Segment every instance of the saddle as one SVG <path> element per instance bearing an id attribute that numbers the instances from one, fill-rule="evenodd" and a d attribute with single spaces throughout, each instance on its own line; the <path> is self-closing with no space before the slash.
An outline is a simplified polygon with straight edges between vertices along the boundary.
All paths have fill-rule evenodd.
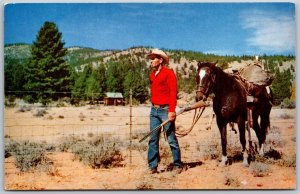
<path id="1" fill-rule="evenodd" d="M 263 89 L 271 84 L 274 79 L 274 75 L 271 73 L 267 71 L 265 71 L 259 63 L 255 63 L 253 64 L 249 64 L 244 68 L 239 71 L 233 71 L 233 72 L 232 76 L 236 79 L 245 90 L 247 94 L 247 117 L 248 123 L 251 128 L 253 127 L 253 123 L 252 114 L 251 112 L 253 108 L 253 103 L 257 101 L 258 100 L 258 96 L 262 90 Z"/>
<path id="2" fill-rule="evenodd" d="M 238 81 L 245 90 L 247 94 L 247 102 L 255 99 L 263 88 L 270 85 L 274 79 L 274 75 L 270 72 L 266 71 L 262 68 L 261 64 L 257 62 L 258 63 L 250 64 L 238 71 L 233 71 L 233 72 L 232 76 Z"/>

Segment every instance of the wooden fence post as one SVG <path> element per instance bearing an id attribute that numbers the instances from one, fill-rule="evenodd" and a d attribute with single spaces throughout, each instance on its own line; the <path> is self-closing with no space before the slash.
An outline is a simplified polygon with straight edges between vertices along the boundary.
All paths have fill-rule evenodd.
<path id="1" fill-rule="evenodd" d="M 129 136 L 130 140 L 129 151 L 130 152 L 129 155 L 130 160 L 130 164 L 132 164 L 132 89 L 130 89 L 130 138 Z"/>

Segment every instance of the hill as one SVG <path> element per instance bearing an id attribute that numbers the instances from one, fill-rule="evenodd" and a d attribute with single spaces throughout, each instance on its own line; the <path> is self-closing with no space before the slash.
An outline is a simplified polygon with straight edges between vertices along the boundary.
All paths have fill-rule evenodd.
<path id="1" fill-rule="evenodd" d="M 16 44 L 12 45 L 5 45 L 4 50 L 5 65 L 11 64 L 22 63 L 26 60 L 30 58 L 31 55 L 30 50 L 31 45 L 27 44 Z"/>
<path id="2" fill-rule="evenodd" d="M 126 92 L 123 85 L 126 79 L 129 69 L 139 70 L 141 77 L 144 81 L 144 87 L 149 85 L 147 78 L 150 70 L 150 62 L 147 58 L 147 54 L 151 51 L 152 47 L 134 47 L 123 50 L 99 50 L 91 48 L 77 47 L 73 47 L 67 48 L 68 52 L 65 57 L 66 61 L 72 68 L 75 73 L 74 82 L 74 86 L 79 90 L 75 92 L 82 94 L 89 91 L 90 95 L 100 92 L 97 85 L 99 81 L 99 67 L 104 68 L 105 76 L 110 75 L 109 77 L 103 78 L 107 88 L 101 89 L 101 95 L 106 91 Z M 198 61 L 218 61 L 218 66 L 230 73 L 234 69 L 242 68 L 247 65 L 254 62 L 254 56 L 222 56 L 211 54 L 205 54 L 201 52 L 163 49 L 169 55 L 170 61 L 169 67 L 173 69 L 177 76 L 178 82 L 179 98 L 188 100 L 193 98 L 195 87 L 195 78 Z M 295 79 L 295 56 L 280 56 L 282 55 L 268 56 L 264 55 L 259 57 L 266 69 L 274 73 L 278 82 L 273 87 L 276 93 L 282 93 L 283 89 L 289 89 L 275 102 L 280 103 L 285 97 L 289 97 L 293 93 L 292 84 Z M 17 72 L 20 68 L 16 65 L 24 65 L 30 57 L 30 49 L 31 45 L 25 44 L 15 44 L 13 45 L 5 45 L 4 51 L 5 59 L 6 90 L 18 91 L 22 89 L 23 79 L 19 77 L 27 72 Z M 93 68 L 88 70 L 87 66 Z M 89 78 L 92 74 L 94 78 Z M 20 78 L 18 83 L 16 78 Z M 131 83 L 128 79 L 127 84 Z M 87 96 L 81 99 L 87 99 Z M 14 84 L 18 87 L 11 86 Z"/>
<path id="3" fill-rule="evenodd" d="M 110 61 L 118 61 L 126 59 L 148 62 L 147 55 L 151 51 L 151 47 L 134 47 L 124 50 L 98 50 L 93 48 L 81 47 L 67 47 L 68 53 L 66 56 L 66 61 L 73 67 L 79 70 L 83 70 L 86 65 L 91 64 L 95 67 L 102 63 L 106 63 Z M 218 61 L 218 64 L 224 69 L 228 69 L 228 70 L 241 68 L 246 65 L 253 62 L 255 56 L 222 56 L 210 54 L 205 54 L 200 52 L 177 50 L 169 50 L 165 49 L 165 52 L 170 56 L 170 63 L 169 67 L 176 71 L 189 76 L 190 71 L 197 67 L 197 61 Z M 19 43 L 20 44 L 13 44 L 5 45 L 4 49 L 5 65 L 18 62 L 18 63 L 22 63 L 31 57 L 30 51 L 31 45 Z M 295 72 L 295 56 L 262 56 L 265 64 L 272 64 L 273 68 L 278 67 L 282 71 L 290 68 L 294 74 Z"/>

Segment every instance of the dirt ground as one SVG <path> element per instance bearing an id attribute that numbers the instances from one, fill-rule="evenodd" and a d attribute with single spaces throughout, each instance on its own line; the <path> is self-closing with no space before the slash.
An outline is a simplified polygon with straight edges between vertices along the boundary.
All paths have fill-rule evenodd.
<path id="1" fill-rule="evenodd" d="M 167 157 L 159 164 L 159 174 L 147 174 L 147 166 L 146 151 L 139 151 L 135 149 L 123 153 L 125 158 L 124 166 L 105 169 L 94 169 L 75 159 L 73 153 L 67 152 L 50 152 L 45 155 L 53 161 L 51 173 L 40 170 L 34 170 L 27 172 L 22 172 L 15 166 L 13 155 L 5 159 L 5 165 L 4 186 L 6 190 L 107 190 L 168 189 L 287 189 L 296 189 L 296 168 L 283 165 L 278 162 L 267 164 L 270 171 L 262 177 L 255 177 L 251 167 L 244 167 L 241 161 L 235 161 L 230 165 L 223 167 L 218 166 L 220 156 L 220 137 L 218 129 L 214 120 L 211 130 L 206 130 L 205 126 L 210 121 L 211 108 L 207 108 L 199 122 L 190 134 L 179 139 L 182 155 L 182 159 L 186 166 L 185 170 L 180 174 L 175 175 L 172 171 L 168 171 L 168 164 L 172 162 L 172 157 Z M 138 145 L 138 139 L 148 132 L 150 106 L 132 106 L 132 125 L 130 125 L 130 106 L 109 107 L 101 106 L 67 107 L 55 107 L 47 108 L 45 114 L 39 117 L 34 116 L 40 108 L 32 108 L 20 111 L 20 107 L 4 109 L 4 134 L 6 138 L 19 139 L 41 140 L 51 143 L 57 142 L 59 137 L 77 134 L 100 133 L 109 133 L 116 136 L 125 141 L 129 141 L 128 135 L 131 127 L 132 133 L 139 137 L 132 138 L 133 145 Z M 266 148 L 270 148 L 272 143 L 273 148 L 282 154 L 282 161 L 288 161 L 296 155 L 296 112 L 292 109 L 285 109 L 273 108 L 271 112 L 271 130 L 268 134 Z M 193 110 L 178 117 L 176 121 L 177 127 L 186 128 L 190 126 L 193 115 Z M 238 134 L 228 129 L 228 150 L 233 146 L 239 146 Z M 213 160 L 206 149 L 206 144 L 216 144 L 216 150 L 217 158 Z M 162 135 L 161 146 L 167 146 Z M 229 157 L 234 155 L 234 152 L 228 151 Z M 147 140 L 141 143 L 147 146 Z M 254 141 L 256 141 L 255 135 L 253 134 Z"/>

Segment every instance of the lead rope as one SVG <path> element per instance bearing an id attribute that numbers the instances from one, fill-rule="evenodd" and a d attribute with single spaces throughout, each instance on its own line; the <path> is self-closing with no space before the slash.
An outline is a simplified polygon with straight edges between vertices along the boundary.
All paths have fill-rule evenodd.
<path id="1" fill-rule="evenodd" d="M 199 108 L 199 110 L 198 112 L 196 108 L 195 111 L 193 119 L 192 126 L 189 128 L 183 131 L 180 131 L 176 129 L 175 132 L 176 136 L 179 137 L 183 137 L 187 135 L 191 132 L 193 128 L 196 124 L 200 118 L 203 113 L 205 109 L 205 107 Z"/>

